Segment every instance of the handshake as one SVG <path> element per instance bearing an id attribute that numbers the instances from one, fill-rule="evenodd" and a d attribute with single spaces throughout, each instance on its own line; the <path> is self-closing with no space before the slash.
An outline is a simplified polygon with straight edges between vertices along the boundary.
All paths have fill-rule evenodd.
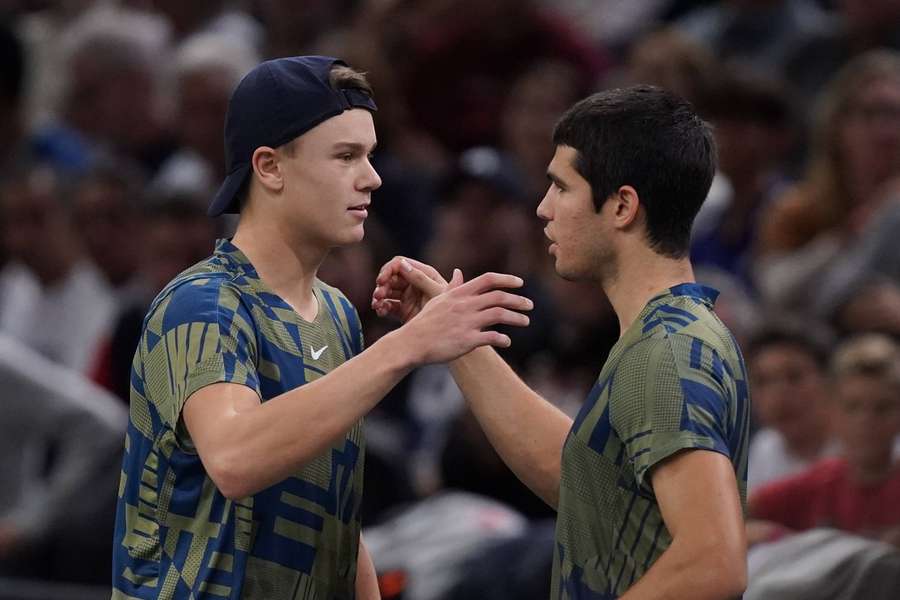
<path id="1" fill-rule="evenodd" d="M 461 270 L 455 269 L 449 283 L 431 266 L 409 258 L 396 257 L 382 267 L 377 277 L 372 299 L 372 307 L 380 317 L 393 317 L 405 324 L 391 335 L 403 336 L 405 342 L 400 346 L 409 352 L 407 358 L 411 367 L 432 363 L 449 362 L 481 346 L 509 347 L 510 337 L 489 328 L 498 325 L 525 327 L 529 324 L 529 317 L 524 313 L 534 308 L 531 299 L 503 290 L 519 288 L 525 283 L 520 277 L 508 274 L 486 273 L 465 282 Z"/>

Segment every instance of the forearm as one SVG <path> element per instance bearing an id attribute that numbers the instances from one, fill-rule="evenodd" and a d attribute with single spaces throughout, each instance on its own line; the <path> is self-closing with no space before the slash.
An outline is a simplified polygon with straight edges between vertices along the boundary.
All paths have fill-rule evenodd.
<path id="1" fill-rule="evenodd" d="M 381 597 L 376 573 L 372 559 L 360 535 L 359 549 L 356 580 L 356 596 L 357 600 L 380 600 Z"/>
<path id="2" fill-rule="evenodd" d="M 562 448 L 572 423 L 570 418 L 530 389 L 491 348 L 478 348 L 450 364 L 452 374 L 491 443 L 505 462 L 526 485 L 552 507 L 556 507 L 558 502 Z"/>
<path id="3" fill-rule="evenodd" d="M 622 596 L 621 600 L 679 600 L 685 598 L 696 600 L 725 600 L 740 597 L 746 585 L 746 552 L 723 547 L 719 541 L 711 538 L 705 542 L 680 543 L 676 539 L 646 573 Z"/>
<path id="4" fill-rule="evenodd" d="M 207 467 L 220 489 L 229 497 L 242 497 L 256 493 L 286 478 L 324 451 L 376 405 L 384 396 L 413 367 L 403 356 L 403 340 L 390 333 L 362 353 L 321 378 L 282 394 L 266 402 L 236 408 L 216 423 L 217 431 L 210 437 L 217 440 L 215 447 L 202 455 Z"/>

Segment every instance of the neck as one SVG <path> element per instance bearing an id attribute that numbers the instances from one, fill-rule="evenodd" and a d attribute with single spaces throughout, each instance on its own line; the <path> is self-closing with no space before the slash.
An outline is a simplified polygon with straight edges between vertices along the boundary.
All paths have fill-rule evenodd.
<path id="1" fill-rule="evenodd" d="M 673 259 L 664 257 L 647 248 L 638 251 L 629 256 L 620 255 L 616 275 L 601 283 L 619 320 L 620 328 L 620 335 L 624 334 L 646 305 L 650 299 L 671 287 L 680 284 L 694 281 L 694 275 L 689 259 Z"/>
<path id="2" fill-rule="evenodd" d="M 311 244 L 305 244 L 287 239 L 278 225 L 270 219 L 260 219 L 251 214 L 244 214 L 241 218 L 232 241 L 248 258 L 262 281 L 296 310 L 305 319 L 312 320 L 319 309 L 313 293 L 313 286 L 319 267 L 327 255 L 328 250 Z"/>

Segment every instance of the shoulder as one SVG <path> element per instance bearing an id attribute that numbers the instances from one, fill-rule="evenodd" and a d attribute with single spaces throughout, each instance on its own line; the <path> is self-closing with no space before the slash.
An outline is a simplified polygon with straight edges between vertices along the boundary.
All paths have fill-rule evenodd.
<path id="1" fill-rule="evenodd" d="M 237 282 L 235 275 L 217 266 L 213 257 L 189 269 L 178 276 L 164 288 L 152 303 L 146 319 L 147 324 L 155 323 L 160 330 L 167 331 L 182 324 L 201 322 L 213 323 L 219 321 L 222 317 L 245 311 L 243 303 L 247 291 Z"/>

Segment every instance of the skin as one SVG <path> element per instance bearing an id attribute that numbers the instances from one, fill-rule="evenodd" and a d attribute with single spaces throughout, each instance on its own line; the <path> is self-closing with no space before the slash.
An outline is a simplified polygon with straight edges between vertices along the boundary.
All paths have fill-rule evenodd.
<path id="1" fill-rule="evenodd" d="M 777 430 L 782 434 L 792 453 L 802 458 L 811 459 L 819 456 L 830 435 L 827 401 L 829 394 L 826 384 L 825 375 L 812 356 L 802 348 L 792 344 L 778 343 L 763 348 L 751 359 L 750 370 L 752 379 L 754 408 L 762 423 Z"/>
<path id="2" fill-rule="evenodd" d="M 500 290 L 522 286 L 520 278 L 509 275 L 485 274 L 435 301 L 402 327 L 378 340 L 368 349 L 321 378 L 262 403 L 254 391 L 242 385 L 221 383 L 204 387 L 187 399 L 181 416 L 209 476 L 226 498 L 237 499 L 252 495 L 287 478 L 338 440 L 413 368 L 427 363 L 448 361 L 481 345 L 509 346 L 509 338 L 489 329 L 495 324 L 527 325 L 528 317 L 516 311 L 531 309 L 530 300 Z M 312 289 L 318 268 L 330 249 L 362 240 L 367 207 L 381 182 L 369 159 L 377 140 L 369 112 L 354 108 L 324 122 L 296 139 L 292 150 L 261 147 L 254 152 L 248 200 L 232 241 L 250 260 L 265 283 L 292 306 L 302 319 L 313 320 L 320 309 Z M 360 598 L 379 598 L 368 552 L 361 546 L 357 585 Z"/>
<path id="3" fill-rule="evenodd" d="M 546 222 L 545 233 L 551 243 L 547 251 L 554 257 L 557 274 L 567 279 L 599 281 L 618 315 L 622 332 L 626 331 L 650 298 L 665 288 L 694 279 L 688 259 L 669 259 L 658 254 L 648 245 L 639 193 L 632 186 L 622 186 L 604 202 L 599 212 L 594 208 L 590 185 L 574 168 L 575 149 L 559 145 L 547 171 L 551 184 L 536 212 Z M 677 598 L 722 599 L 739 595 L 746 586 L 746 540 L 741 505 L 733 466 L 725 456 L 704 450 L 689 450 L 678 453 L 654 467 L 649 476 L 665 522 L 674 542 L 623 598 L 627 600 Z M 518 477 L 553 508 L 558 505 L 562 448 L 573 421 L 526 386 L 494 351 L 481 347 L 450 363 L 451 371 L 492 444 Z M 458 270 L 448 283 L 430 266 L 399 256 L 383 266 L 373 294 L 373 306 L 379 315 L 413 319 L 433 301 L 465 284 Z M 625 277 L 624 273 L 641 272 L 641 278 Z"/>

